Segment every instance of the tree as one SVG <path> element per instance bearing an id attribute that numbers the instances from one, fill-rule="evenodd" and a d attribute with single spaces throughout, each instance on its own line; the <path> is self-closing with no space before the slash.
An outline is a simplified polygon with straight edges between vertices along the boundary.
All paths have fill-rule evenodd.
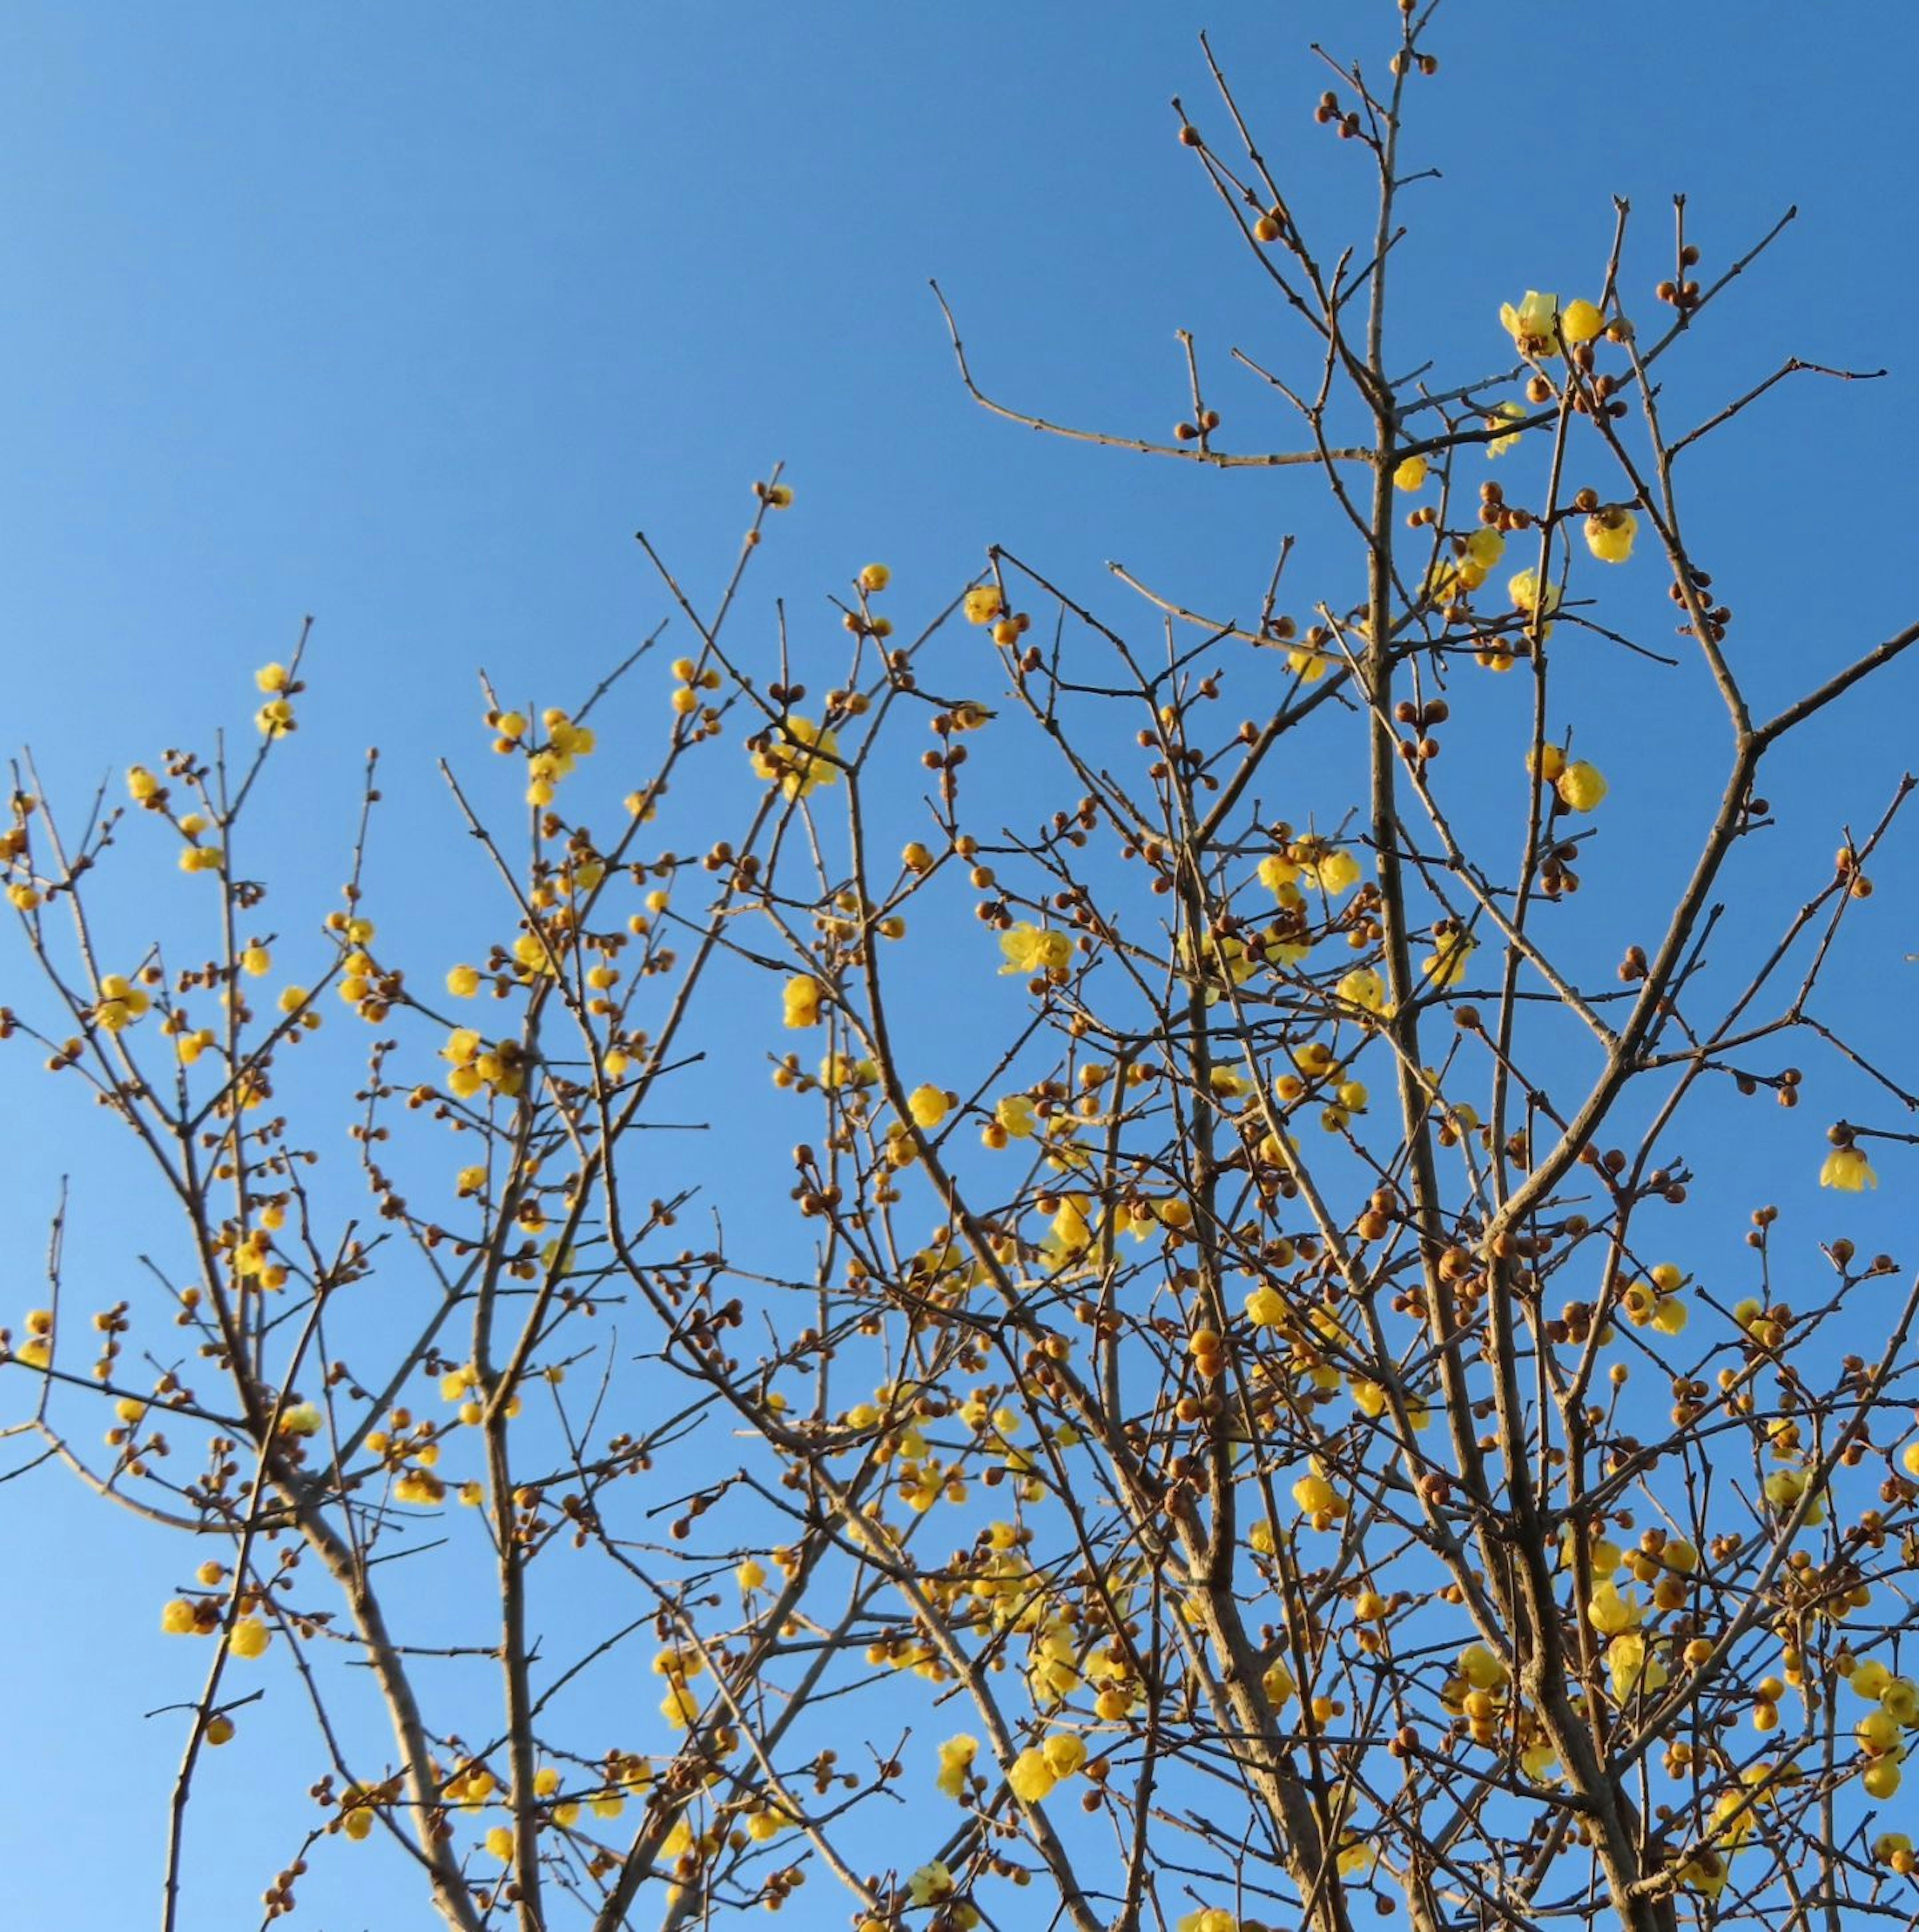
<path id="1" fill-rule="evenodd" d="M 569 710 L 484 705 L 512 794 L 442 766 L 464 836 L 490 872 L 498 937 L 482 958 L 402 962 L 383 950 L 373 765 L 365 822 L 318 970 L 287 982 L 280 959 L 314 956 L 297 908 L 278 937 L 247 830 L 258 790 L 296 756 L 305 637 L 260 674 L 249 758 L 171 752 L 74 824 L 17 777 L 8 890 L 38 989 L 1 1032 L 130 1132 L 178 1210 L 139 1292 L 98 1309 L 65 1276 L 55 1223 L 46 1304 L 4 1337 L 23 1462 L 178 1530 L 193 1581 L 158 1611 L 206 1672 L 186 1709 L 164 1923 L 182 1916 L 182 1852 L 209 1748 L 236 1739 L 261 1670 L 309 1706 L 315 1822 L 266 1894 L 267 1917 L 292 1911 L 309 1862 L 389 1846 L 450 1926 L 665 1926 L 722 1920 L 761 1904 L 866 1927 L 1299 1925 L 1342 1932 L 1376 1907 L 1419 1930 L 1572 1922 L 1654 1931 L 1740 1915 L 1784 1928 L 1868 1910 L 1910 1919 L 1914 1850 L 1879 1808 L 1897 1792 L 1919 1690 L 1899 1672 L 1919 1533 L 1918 1287 L 1839 1238 L 1776 1254 L 1778 1216 L 1694 1232 L 1695 1160 L 1680 1138 L 1712 1096 L 1790 1107 L 1802 1047 L 1873 1083 L 1881 1105 L 1915 1103 L 1820 1005 L 1821 978 L 1912 780 L 1777 897 L 1743 862 L 1775 822 L 1759 789 L 1808 722 L 1892 664 L 1919 626 L 1814 665 L 1790 696 L 1740 660 L 1732 609 L 1688 544 L 1679 460 L 1782 383 L 1851 373 L 1795 362 L 1680 426 L 1668 375 L 1779 230 L 1708 280 L 1680 205 L 1671 258 L 1649 273 L 1623 205 L 1587 296 L 1527 292 L 1488 331 L 1503 366 L 1455 382 L 1395 374 L 1386 324 L 1404 202 L 1404 117 L 1435 66 L 1430 13 L 1399 8 L 1389 67 L 1335 68 L 1314 116 L 1377 173 L 1371 235 L 1334 253 L 1296 219 L 1208 50 L 1222 134 L 1179 112 L 1179 137 L 1277 297 L 1317 346 L 1316 362 L 1253 370 L 1295 412 L 1296 446 L 1242 454 L 1223 442 L 1188 339 L 1191 410 L 1167 445 L 1091 440 L 1215 468 L 1289 467 L 1333 495 L 1352 534 L 1312 583 L 1284 548 L 1248 622 L 1128 579 L 1145 614 L 1130 628 L 1005 548 L 944 607 L 894 627 L 906 598 L 869 563 L 839 600 L 845 660 L 829 689 L 743 590 L 792 492 L 776 469 L 729 580 L 704 598 L 643 537 L 672 624 Z M 1613 793 L 1574 737 L 1596 658 L 1644 706 L 1696 703 L 1719 794 L 1699 825 L 1631 770 Z M 775 1042 L 777 1103 L 801 1122 L 788 1203 L 728 1170 L 726 1126 L 748 1103 L 701 1083 L 701 1042 Z M 356 1017 L 372 1030 L 355 1099 L 357 1189 L 281 1097 Z M 131 864 L 187 874 L 166 903 L 189 913 L 137 958 L 112 957 L 96 910 Z M 597 734 L 675 647 L 648 772 L 609 811 Z M 1667 579 L 1683 658 L 1610 619 L 1616 581 Z M 929 1005 L 915 943 L 977 956 L 983 991 L 962 1017 Z M 1842 1196 L 1896 1127 L 1832 1124 L 1820 1179 Z M 219 942 L 203 964 L 182 939 L 210 901 Z M 1670 897 L 1635 854 L 1683 845 Z"/>

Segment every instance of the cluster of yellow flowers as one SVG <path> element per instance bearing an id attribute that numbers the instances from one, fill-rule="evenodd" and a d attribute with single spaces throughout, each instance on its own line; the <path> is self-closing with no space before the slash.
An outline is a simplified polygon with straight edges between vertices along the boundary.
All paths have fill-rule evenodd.
<path id="1" fill-rule="evenodd" d="M 272 740 L 297 728 L 290 698 L 301 688 L 293 680 L 287 667 L 275 662 L 260 668 L 255 674 L 255 682 L 266 699 L 256 714 L 256 725 L 263 736 Z"/>
<path id="2" fill-rule="evenodd" d="M 802 716 L 790 712 L 774 722 L 752 742 L 751 766 L 756 776 L 770 783 L 777 783 L 786 798 L 797 800 L 837 782 L 839 775 L 839 742 L 836 733 Z"/>
<path id="3" fill-rule="evenodd" d="M 514 1098 L 523 1092 L 527 1072 L 524 1049 L 518 1041 L 504 1038 L 488 1046 L 476 1030 L 462 1027 L 452 1030 L 440 1054 L 449 1064 L 446 1084 L 456 1097 L 468 1100 L 488 1088 L 502 1098 Z"/>

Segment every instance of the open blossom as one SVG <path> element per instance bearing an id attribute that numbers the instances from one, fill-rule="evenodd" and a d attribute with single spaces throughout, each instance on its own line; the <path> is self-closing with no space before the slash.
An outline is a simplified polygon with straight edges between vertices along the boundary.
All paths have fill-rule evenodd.
<path id="1" fill-rule="evenodd" d="M 1000 935 L 1000 947 L 1008 963 L 1000 969 L 1003 974 L 1033 974 L 1050 969 L 1063 968 L 1071 961 L 1073 940 L 1069 933 L 1020 922 Z"/>
<path id="2" fill-rule="evenodd" d="M 1821 1169 L 1819 1180 L 1821 1186 L 1848 1192 L 1857 1192 L 1878 1186 L 1878 1178 L 1863 1152 L 1855 1147 L 1848 1145 L 1836 1148 L 1827 1157 Z"/>
<path id="3" fill-rule="evenodd" d="M 1428 468 L 1426 459 L 1421 455 L 1412 455 L 1402 459 L 1394 471 L 1393 480 L 1395 489 L 1409 494 L 1416 492 L 1422 488 L 1427 479 Z"/>
<path id="4" fill-rule="evenodd" d="M 1528 412 L 1524 405 L 1509 400 L 1499 404 L 1486 422 L 1488 428 L 1497 428 L 1502 423 L 1518 424 L 1524 422 Z M 1493 436 L 1486 446 L 1488 459 L 1497 458 L 1506 454 L 1519 442 L 1522 432 L 1515 428 Z"/>
<path id="5" fill-rule="evenodd" d="M 837 735 L 797 714 L 790 714 L 769 728 L 764 740 L 752 751 L 752 765 L 755 775 L 769 782 L 777 781 L 788 798 L 797 799 L 838 781 Z"/>
<path id="6" fill-rule="evenodd" d="M 1008 1786 L 1022 1801 L 1032 1804 L 1047 1798 L 1059 1780 L 1043 1750 L 1030 1747 L 1022 1751 L 1007 1773 Z"/>
<path id="7" fill-rule="evenodd" d="M 1555 788 L 1563 804 L 1570 811 L 1592 812 L 1606 797 L 1608 788 L 1606 781 L 1596 766 L 1583 760 L 1564 765 L 1554 781 Z"/>
<path id="8" fill-rule="evenodd" d="M 1004 599 L 996 584 L 984 584 L 975 586 L 966 592 L 963 602 L 963 612 L 969 622 L 981 627 L 992 622 L 1000 615 L 1004 608 Z"/>
<path id="9" fill-rule="evenodd" d="M 810 1028 L 820 1024 L 821 982 L 810 975 L 797 975 L 788 980 L 783 991 L 784 1024 L 787 1028 L 797 1030 Z"/>
<path id="10" fill-rule="evenodd" d="M 1611 564 L 1622 563 L 1629 560 L 1636 532 L 1637 519 L 1631 511 L 1620 506 L 1608 506 L 1587 517 L 1584 526 L 1585 539 L 1590 553 L 1599 561 Z"/>
<path id="11" fill-rule="evenodd" d="M 957 1799 L 964 1797 L 971 1768 L 978 1749 L 978 1741 L 970 1735 L 961 1734 L 944 1741 L 939 1747 L 939 1769 L 936 1779 L 937 1788 L 944 1794 Z"/>
<path id="12" fill-rule="evenodd" d="M 1521 303 L 1516 307 L 1510 303 L 1502 304 L 1499 320 L 1522 353 L 1552 352 L 1555 348 L 1555 321 L 1559 310 L 1557 294 L 1528 290 Z"/>
<path id="13" fill-rule="evenodd" d="M 950 1896 L 954 1888 L 951 1872 L 943 1862 L 935 1858 L 910 1874 L 908 1881 L 908 1891 L 914 1904 L 920 1906 L 942 1902 Z"/>

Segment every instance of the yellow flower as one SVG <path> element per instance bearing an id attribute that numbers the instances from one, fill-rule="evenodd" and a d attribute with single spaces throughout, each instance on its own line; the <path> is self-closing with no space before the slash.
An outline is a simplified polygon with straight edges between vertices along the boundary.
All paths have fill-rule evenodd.
<path id="1" fill-rule="evenodd" d="M 1523 354 L 1555 353 L 1554 325 L 1558 308 L 1557 294 L 1528 290 L 1521 304 L 1502 304 L 1499 320 Z"/>
<path id="2" fill-rule="evenodd" d="M 1595 304 L 1582 298 L 1575 298 L 1560 314 L 1560 327 L 1567 342 L 1577 345 L 1595 340 L 1606 326 L 1604 315 Z"/>
<path id="3" fill-rule="evenodd" d="M 858 1088 L 874 1084 L 878 1078 L 878 1067 L 871 1059 L 851 1057 L 833 1051 L 822 1058 L 818 1074 L 820 1085 L 830 1091 L 845 1087 Z"/>
<path id="4" fill-rule="evenodd" d="M 1558 609 L 1562 596 L 1558 586 L 1548 584 L 1542 590 L 1536 571 L 1529 568 L 1518 573 L 1509 580 L 1508 587 L 1509 598 L 1515 610 L 1530 618 L 1549 619 Z M 1543 638 L 1551 634 L 1551 624 L 1542 622 L 1539 634 Z"/>
<path id="5" fill-rule="evenodd" d="M 1386 1004 L 1386 988 L 1378 974 L 1370 968 L 1356 968 L 1343 976 L 1335 988 L 1340 999 L 1371 1013 L 1383 1014 Z"/>
<path id="6" fill-rule="evenodd" d="M 260 1618 L 251 1616 L 242 1618 L 233 1626 L 229 1643 L 233 1654 L 244 1659 L 254 1660 L 263 1655 L 269 1646 L 272 1634 L 266 1624 Z"/>
<path id="7" fill-rule="evenodd" d="M 971 1768 L 979 1747 L 977 1738 L 963 1733 L 944 1742 L 939 1748 L 939 1769 L 936 1777 L 936 1786 L 941 1793 L 956 1799 L 964 1798 Z"/>
<path id="8" fill-rule="evenodd" d="M 286 667 L 276 662 L 266 664 L 255 673 L 255 680 L 257 688 L 264 694 L 277 694 L 286 691 L 289 681 L 289 674 Z"/>
<path id="9" fill-rule="evenodd" d="M 908 1111 L 914 1124 L 925 1130 L 938 1126 L 948 1112 L 950 1102 L 945 1092 L 929 1084 L 923 1084 L 914 1089 L 908 1096 Z"/>
<path id="10" fill-rule="evenodd" d="M 736 1569 L 736 1582 L 743 1594 L 756 1591 L 766 1582 L 767 1572 L 757 1560 L 749 1558 L 742 1562 Z"/>
<path id="11" fill-rule="evenodd" d="M 1608 788 L 1604 777 L 1592 764 L 1582 760 L 1566 765 L 1555 779 L 1555 788 L 1561 801 L 1568 809 L 1579 812 L 1593 811 L 1606 796 Z"/>
<path id="12" fill-rule="evenodd" d="M 869 594 L 875 594 L 884 590 L 890 581 L 890 568 L 884 563 L 874 562 L 864 566 L 858 574 L 860 590 Z"/>
<path id="13" fill-rule="evenodd" d="M 169 1600 L 163 1607 L 160 1624 L 164 1633 L 171 1634 L 191 1634 L 197 1629 L 197 1619 L 194 1606 L 186 1600 L 177 1598 Z"/>
<path id="14" fill-rule="evenodd" d="M 1848 1145 L 1836 1148 L 1827 1157 L 1821 1168 L 1819 1185 L 1845 1192 L 1857 1192 L 1878 1186 L 1878 1179 L 1865 1154 L 1855 1147 Z"/>
<path id="15" fill-rule="evenodd" d="M 989 584 L 975 586 L 966 593 L 963 607 L 967 621 L 977 626 L 984 626 L 999 616 L 1004 608 L 1004 600 L 998 586 Z"/>
<path id="16" fill-rule="evenodd" d="M 1409 494 L 1416 492 L 1423 487 L 1428 476 L 1428 464 L 1424 456 L 1412 455 L 1404 458 L 1394 470 L 1393 480 L 1395 489 Z"/>
<path id="17" fill-rule="evenodd" d="M 1035 974 L 1044 970 L 1064 969 L 1071 959 L 1073 941 L 1070 933 L 1019 922 L 1000 936 L 1000 948 L 1008 962 L 1001 970 L 1003 974 Z"/>
<path id="18" fill-rule="evenodd" d="M 101 999 L 94 1010 L 94 1016 L 100 1026 L 116 1034 L 145 1014 L 151 1004 L 148 994 L 120 974 L 105 975 L 100 982 Z"/>
<path id="19" fill-rule="evenodd" d="M 797 714 L 790 714 L 768 728 L 764 742 L 752 751 L 752 766 L 755 776 L 769 782 L 778 782 L 786 797 L 796 800 L 838 781 L 836 734 Z"/>
<path id="20" fill-rule="evenodd" d="M 460 964 L 450 970 L 446 977 L 449 992 L 456 997 L 470 998 L 477 992 L 480 982 L 480 975 L 476 968 L 469 964 Z"/>
<path id="21" fill-rule="evenodd" d="M 1023 1750 L 1008 1772 L 1008 1785 L 1022 1801 L 1029 1804 L 1038 1803 L 1048 1796 L 1059 1780 L 1044 1752 L 1037 1747 Z"/>
<path id="22" fill-rule="evenodd" d="M 1075 1774 L 1087 1761 L 1088 1752 L 1085 1743 L 1077 1735 L 1070 1732 L 1057 1732 L 1047 1738 L 1041 1748 L 1047 1762 L 1057 1779 L 1062 1780 Z"/>
<path id="23" fill-rule="evenodd" d="M 914 1905 L 920 1906 L 942 1902 L 952 1894 L 954 1883 L 950 1871 L 944 1862 L 935 1858 L 911 1873 L 908 1880 L 908 1892 Z"/>
<path id="24" fill-rule="evenodd" d="M 1463 981 L 1469 961 L 1476 949 L 1476 942 L 1464 931 L 1457 931 L 1435 938 L 1435 950 L 1424 960 L 1422 970 L 1429 984 L 1438 988 L 1451 988 Z"/>
<path id="25" fill-rule="evenodd" d="M 1611 1635 L 1637 1628 L 1643 1620 L 1644 1609 L 1632 1592 L 1621 1592 L 1615 1584 L 1608 1581 L 1598 1584 L 1587 1606 L 1587 1617 L 1595 1630 Z"/>
<path id="26" fill-rule="evenodd" d="M 1350 852 L 1335 848 L 1324 854 L 1308 870 L 1322 890 L 1330 896 L 1345 891 L 1358 882 L 1362 873 L 1359 864 Z"/>
<path id="27" fill-rule="evenodd" d="M 1524 422 L 1528 413 L 1524 405 L 1509 400 L 1500 404 L 1488 420 L 1488 427 L 1496 427 L 1499 422 Z M 1503 455 L 1519 442 L 1522 433 L 1516 429 L 1494 437 L 1488 444 L 1487 452 L 1489 459 Z"/>
<path id="28" fill-rule="evenodd" d="M 143 803 L 154 797 L 161 788 L 159 781 L 149 769 L 140 765 L 135 765 L 129 768 L 127 777 L 128 792 L 135 802 Z"/>
<path id="29" fill-rule="evenodd" d="M 1608 506 L 1587 518 L 1584 526 L 1585 539 L 1591 554 L 1599 561 L 1610 564 L 1622 563 L 1629 560 L 1636 532 L 1637 520 L 1632 512 L 1620 506 Z"/>
<path id="30" fill-rule="evenodd" d="M 818 980 L 809 975 L 797 975 L 788 980 L 783 991 L 784 1022 L 786 1028 L 797 1030 L 810 1028 L 820 1024 L 821 986 Z"/>

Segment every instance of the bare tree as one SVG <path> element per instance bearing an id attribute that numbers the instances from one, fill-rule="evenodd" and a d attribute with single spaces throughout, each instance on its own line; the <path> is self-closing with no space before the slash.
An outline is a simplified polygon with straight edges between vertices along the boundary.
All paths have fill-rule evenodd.
<path id="1" fill-rule="evenodd" d="M 1395 375 L 1389 298 L 1429 9 L 1401 4 L 1378 74 L 1332 66 L 1315 118 L 1374 171 L 1371 233 L 1336 249 L 1308 235 L 1206 48 L 1224 136 L 1175 124 L 1247 252 L 1318 352 L 1278 374 L 1239 355 L 1297 418 L 1293 446 L 1234 450 L 1188 337 L 1191 410 L 1165 444 L 1071 428 L 969 392 L 1033 428 L 1214 467 L 1290 467 L 1332 494 L 1351 532 L 1343 566 L 1287 544 L 1256 615 L 1122 580 L 1134 620 L 1001 548 L 975 582 L 898 630 L 905 598 L 869 565 L 838 604 L 848 638 L 832 688 L 742 595 L 745 571 L 791 500 L 776 470 L 716 596 L 684 589 L 645 538 L 670 624 L 570 711 L 512 709 L 489 686 L 494 748 L 524 770 L 525 809 L 446 763 L 449 864 L 474 854 L 490 876 L 501 937 L 483 958 L 410 974 L 377 932 L 376 772 L 323 973 L 277 986 L 266 889 L 245 868 L 256 790 L 296 748 L 306 640 L 261 675 L 260 745 L 250 760 L 172 752 L 76 824 L 20 771 L 5 860 L 38 990 L 0 1028 L 123 1122 L 179 1210 L 138 1293 L 77 1312 L 54 1228 L 47 1305 L 6 1335 L 20 1468 L 64 1465 L 100 1496 L 182 1532 L 192 1582 L 161 1612 L 206 1658 L 172 1813 L 163 1924 L 190 1923 L 182 1849 L 203 1748 L 233 1738 L 256 1663 L 311 1702 L 320 1781 L 305 1842 L 265 1851 L 268 1918 L 333 1840 L 378 1838 L 416 1868 L 418 1894 L 447 1925 L 612 1928 L 713 1923 L 806 1888 L 806 1923 L 1347 1930 L 1402 1908 L 1417 1929 L 1912 1922 L 1914 1850 L 1878 1808 L 1897 1791 L 1919 1690 L 1899 1669 L 1914 1620 L 1919 1285 L 1842 1238 L 1776 1255 L 1775 1210 L 1760 1204 L 1710 1271 L 1675 1264 L 1692 1174 L 1680 1137 L 1701 1110 L 1801 1095 L 1789 1055 L 1833 1056 L 1882 1095 L 1890 1118 L 1916 1102 L 1820 997 L 1821 974 L 1913 779 L 1763 928 L 1736 862 L 1772 821 L 1767 761 L 1806 722 L 1893 664 L 1919 624 L 1821 665 L 1790 701 L 1759 704 L 1731 645 L 1731 595 L 1688 546 L 1680 459 L 1789 380 L 1861 374 L 1793 361 L 1747 392 L 1674 421 L 1670 373 L 1782 227 L 1708 280 L 1680 205 L 1663 269 L 1647 272 L 1624 203 L 1586 296 L 1528 292 L 1488 322 L 1491 376 Z M 1561 664 L 1603 652 L 1636 704 L 1708 695 L 1696 726 L 1723 772 L 1702 824 L 1674 824 L 1647 773 L 1616 772 L 1616 796 L 1573 734 Z M 701 1055 L 743 1029 L 794 1111 L 791 1198 L 673 1127 L 716 1092 Z M 324 1017 L 371 1027 L 354 1204 L 275 1082 Z M 220 940 L 204 964 L 168 940 L 136 962 L 104 956 L 91 908 L 152 853 L 216 906 Z M 641 767 L 628 695 L 677 646 L 650 775 L 609 819 L 589 784 L 597 732 Z M 1679 645 L 1610 622 L 1615 568 L 1668 580 Z M 1836 1122 L 1821 1178 L 1842 1193 L 1871 1184 L 1874 1143 L 1910 1133 Z M 1662 904 L 1629 861 L 1655 824 L 1692 855 Z M 1044 811 L 1016 823 L 1007 788 L 1050 787 Z"/>

